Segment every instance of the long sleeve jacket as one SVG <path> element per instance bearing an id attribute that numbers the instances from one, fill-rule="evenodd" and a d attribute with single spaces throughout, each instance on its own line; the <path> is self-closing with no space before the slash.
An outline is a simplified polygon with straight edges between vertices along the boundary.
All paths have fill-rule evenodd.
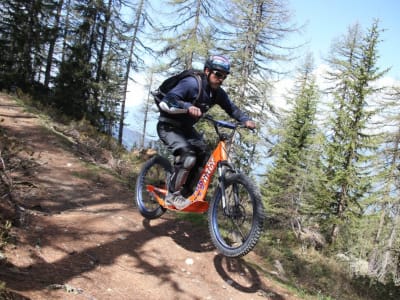
<path id="1" fill-rule="evenodd" d="M 160 109 L 160 120 L 170 119 L 183 126 L 193 126 L 198 120 L 198 119 L 191 117 L 186 110 L 193 105 L 199 108 L 204 115 L 210 108 L 216 104 L 220 106 L 229 116 L 240 122 L 244 122 L 251 119 L 247 115 L 238 108 L 229 98 L 226 92 L 221 87 L 216 90 L 212 90 L 208 83 L 205 74 L 202 78 L 202 90 L 199 99 L 194 103 L 193 103 L 200 91 L 196 78 L 190 76 L 183 79 L 172 89 L 168 92 L 162 100 L 164 109 Z"/>

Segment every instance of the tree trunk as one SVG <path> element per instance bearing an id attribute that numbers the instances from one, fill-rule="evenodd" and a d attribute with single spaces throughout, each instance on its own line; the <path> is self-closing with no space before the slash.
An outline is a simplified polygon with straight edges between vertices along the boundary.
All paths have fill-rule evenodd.
<path id="1" fill-rule="evenodd" d="M 134 51 L 134 50 L 136 43 L 137 35 L 141 18 L 143 8 L 144 4 L 144 0 L 141 0 L 137 9 L 136 13 L 136 17 L 134 29 L 134 33 L 132 39 L 129 55 L 128 60 L 126 71 L 124 79 L 123 98 L 121 102 L 121 110 L 119 126 L 118 141 L 120 145 L 122 144 L 123 132 L 125 116 L 125 111 L 126 99 L 127 89 L 129 78 L 130 71 L 132 63 L 132 58 Z"/>
<path id="2" fill-rule="evenodd" d="M 66 9 L 66 13 L 63 35 L 62 37 L 63 39 L 62 53 L 61 60 L 61 65 L 65 60 L 65 58 L 67 46 L 68 32 L 70 23 L 69 20 L 69 15 L 71 8 L 71 0 L 67 0 Z"/>
<path id="3" fill-rule="evenodd" d="M 103 26 L 102 24 L 103 30 L 100 49 L 97 60 L 96 76 L 95 81 L 97 84 L 100 83 L 102 70 L 103 68 L 103 63 L 105 48 L 106 43 L 107 39 L 107 35 L 109 27 L 109 23 L 111 18 L 111 10 L 112 0 L 109 0 L 105 14 L 105 21 Z M 94 108 L 97 114 L 100 110 L 99 99 L 98 93 L 98 89 L 95 89 L 94 92 Z"/>
<path id="4" fill-rule="evenodd" d="M 392 261 L 392 255 L 394 248 L 394 243 L 396 239 L 398 226 L 399 228 L 400 220 L 399 212 L 397 209 L 397 213 L 394 219 L 392 227 L 390 236 L 387 242 L 387 245 L 383 258 L 380 271 L 378 277 L 380 280 L 384 280 L 388 271 L 388 265 L 392 263 L 394 263 L 394 261 Z"/>
<path id="5" fill-rule="evenodd" d="M 62 8 L 64 1 L 65 0 L 60 0 L 58 4 L 57 11 L 57 13 L 55 17 L 55 24 L 54 24 L 52 40 L 50 42 L 47 58 L 44 85 L 46 89 L 47 87 L 48 89 L 51 76 L 51 71 L 52 65 L 55 46 L 58 37 L 59 27 L 61 15 Z"/>
<path id="6" fill-rule="evenodd" d="M 150 99 L 151 91 L 153 80 L 153 71 L 151 74 L 148 92 L 148 96 L 144 107 L 145 108 L 144 115 L 143 128 L 142 135 L 140 143 L 140 148 L 143 149 L 144 149 L 145 144 L 145 140 L 147 124 L 147 119 L 150 106 Z"/>

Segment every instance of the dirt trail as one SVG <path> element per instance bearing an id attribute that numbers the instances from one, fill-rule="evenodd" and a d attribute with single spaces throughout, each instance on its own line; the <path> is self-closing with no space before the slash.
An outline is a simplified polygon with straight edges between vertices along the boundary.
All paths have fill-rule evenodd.
<path id="1" fill-rule="evenodd" d="M 18 180 L 26 176 L 33 185 L 18 200 L 27 215 L 22 226 L 13 229 L 13 234 L 16 238 L 15 245 L 11 244 L 3 251 L 8 260 L 0 262 L 0 281 L 4 281 L 16 299 L 219 299 L 299 299 L 262 275 L 248 262 L 257 258 L 253 252 L 244 259 L 228 259 L 218 254 L 210 243 L 207 228 L 194 226 L 187 221 L 179 221 L 173 213 L 166 213 L 162 218 L 152 221 L 144 220 L 132 204 L 133 192 L 106 172 L 97 173 L 56 134 L 44 128 L 40 120 L 20 107 L 8 96 L 0 93 L 0 126 L 6 130 L 7 134 L 24 142 L 26 149 L 32 149 L 31 157 L 37 166 L 28 174 L 20 174 Z"/>

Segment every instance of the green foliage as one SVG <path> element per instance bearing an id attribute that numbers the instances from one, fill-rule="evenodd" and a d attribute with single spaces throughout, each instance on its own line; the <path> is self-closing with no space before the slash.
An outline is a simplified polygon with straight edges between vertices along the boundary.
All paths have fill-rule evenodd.
<path id="1" fill-rule="evenodd" d="M 385 284 L 369 277 L 363 276 L 365 277 L 357 277 L 352 281 L 352 285 L 356 288 L 359 293 L 359 296 L 365 299 L 379 299 L 396 300 L 400 298 L 400 290 L 398 284 L 396 284 L 393 278 Z"/>
<path id="2" fill-rule="evenodd" d="M 7 220 L 3 223 L 5 224 L 0 224 L 0 250 L 5 246 L 6 246 L 10 238 L 10 232 L 12 225 L 12 223 L 8 220 Z"/>
<path id="3" fill-rule="evenodd" d="M 367 299 L 358 296 L 359 290 L 352 285 L 352 280 L 348 273 L 334 260 L 310 248 L 304 250 L 294 236 L 292 232 L 285 230 L 269 228 L 267 232 L 263 237 L 259 246 L 257 246 L 257 251 L 263 257 L 268 268 L 268 274 L 277 274 L 272 277 L 285 284 L 286 288 L 293 289 L 305 299 L 332 299 L 363 300 Z M 283 267 L 284 274 L 278 271 L 277 262 Z"/>
<path id="4" fill-rule="evenodd" d="M 340 230 L 346 227 L 362 214 L 361 202 L 371 191 L 373 184 L 373 179 L 371 167 L 376 158 L 377 140 L 373 134 L 369 133 L 368 122 L 376 112 L 367 108 L 369 98 L 377 92 L 372 83 L 383 76 L 385 72 L 380 72 L 376 66 L 377 62 L 377 45 L 379 41 L 379 32 L 377 23 L 374 23 L 369 31 L 364 35 L 358 25 L 351 27 L 346 37 L 334 47 L 330 61 L 333 71 L 329 73 L 333 88 L 328 90 L 333 96 L 333 102 L 332 107 L 334 114 L 331 120 L 332 137 L 328 139 L 326 147 L 327 161 L 326 173 L 328 177 L 329 207 L 326 211 L 327 218 L 325 223 L 330 223 L 332 227 L 330 237 L 332 242 L 336 241 L 340 234 Z"/>
<path id="5" fill-rule="evenodd" d="M 111 8 L 111 1 L 107 1 L 108 5 L 102 1 L 55 1 L 51 0 L 29 1 L 22 1 L 6 0 L 0 6 L 0 12 L 3 16 L 7 16 L 0 26 L 0 38 L 2 42 L 0 48 L 0 67 L 0 89 L 5 88 L 12 91 L 19 89 L 34 96 L 35 100 L 58 108 L 62 113 L 78 120 L 84 118 L 88 120 L 100 130 L 112 134 L 112 130 L 121 116 L 119 109 L 119 104 L 121 100 L 121 92 L 122 79 L 119 74 L 124 60 L 124 40 L 117 30 L 115 24 L 120 22 L 120 12 Z M 115 41 L 115 37 L 120 37 L 119 41 Z M 121 46 L 115 47 L 116 43 Z"/>
<path id="6" fill-rule="evenodd" d="M 89 98 L 91 86 L 90 84 L 91 76 L 90 67 L 84 59 L 88 55 L 86 47 L 82 46 L 73 48 L 71 55 L 60 65 L 60 72 L 56 80 L 56 85 L 54 102 L 57 108 L 58 108 L 66 114 L 69 115 L 78 120 L 83 118 L 85 114 L 89 109 L 87 105 Z"/>
<path id="7" fill-rule="evenodd" d="M 199 1 L 197 0 L 186 0 L 182 1 L 177 1 L 169 2 L 164 8 L 164 12 L 169 22 L 160 28 L 160 32 L 156 35 L 158 44 L 162 46 L 158 53 L 172 57 L 168 62 L 166 67 L 169 72 L 193 68 L 193 63 L 200 59 L 202 60 L 209 55 L 209 50 L 214 48 L 214 37 L 218 25 L 216 11 L 213 2 L 208 0 Z"/>
<path id="8" fill-rule="evenodd" d="M 316 141 L 317 133 L 315 122 L 316 108 L 316 104 L 319 97 L 315 81 L 311 73 L 312 69 L 312 61 L 307 61 L 299 73 L 298 78 L 293 93 L 293 102 L 292 109 L 281 122 L 282 127 L 278 132 L 278 142 L 272 150 L 274 161 L 272 168 L 268 170 L 266 183 L 262 189 L 263 194 L 272 218 L 275 218 L 287 224 L 298 223 L 308 214 L 310 220 L 311 214 L 315 214 L 315 209 L 317 199 L 321 196 L 321 180 L 324 178 L 319 169 L 320 163 L 319 151 L 315 145 Z"/>

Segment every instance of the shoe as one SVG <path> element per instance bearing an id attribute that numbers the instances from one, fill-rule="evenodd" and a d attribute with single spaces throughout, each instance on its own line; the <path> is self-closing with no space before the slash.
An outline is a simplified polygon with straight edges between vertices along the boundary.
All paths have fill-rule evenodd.
<path id="1" fill-rule="evenodd" d="M 165 203 L 170 206 L 174 206 L 176 209 L 181 210 L 190 205 L 192 202 L 186 198 L 181 195 L 180 191 L 179 191 L 172 193 L 168 193 L 165 199 Z"/>
<path id="2" fill-rule="evenodd" d="M 189 187 L 183 186 L 183 187 L 180 191 L 182 196 L 186 198 L 193 194 L 193 189 L 192 189 Z"/>

